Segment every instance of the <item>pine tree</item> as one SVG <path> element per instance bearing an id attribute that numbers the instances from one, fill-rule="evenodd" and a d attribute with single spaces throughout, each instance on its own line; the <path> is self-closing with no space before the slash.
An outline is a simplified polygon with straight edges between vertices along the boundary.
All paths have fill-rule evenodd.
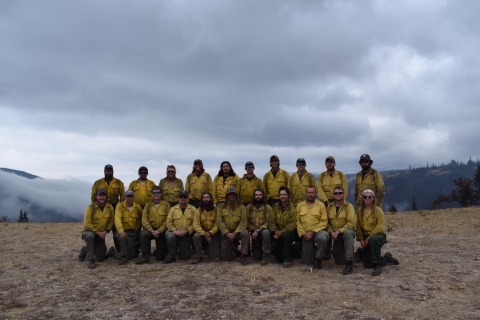
<path id="1" fill-rule="evenodd" d="M 416 199 L 414 195 L 412 202 L 412 211 L 418 211 L 416 201 Z"/>

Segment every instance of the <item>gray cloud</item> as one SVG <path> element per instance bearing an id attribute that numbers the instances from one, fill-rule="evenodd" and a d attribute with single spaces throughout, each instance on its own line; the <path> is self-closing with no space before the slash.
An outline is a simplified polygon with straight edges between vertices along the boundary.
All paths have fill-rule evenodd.
<path id="1" fill-rule="evenodd" d="M 0 155 L 7 166 L 50 177 L 63 177 L 69 174 L 91 180 L 108 161 L 116 163 L 120 175 L 133 180 L 139 164 L 150 163 L 159 167 L 156 175 L 163 175 L 166 163 L 179 163 L 183 175 L 187 175 L 193 159 L 202 157 L 214 172 L 222 160 L 228 159 L 242 167 L 245 161 L 252 160 L 263 165 L 257 169 L 267 171 L 269 154 L 278 153 L 285 167 L 293 172 L 296 157 L 305 157 L 309 163 L 309 170 L 322 171 L 325 155 L 335 155 L 338 165 L 348 172 L 358 171 L 358 155 L 369 152 L 380 168 L 391 169 L 417 165 L 480 157 L 474 136 L 478 136 L 479 60 L 480 43 L 477 36 L 480 24 L 474 13 L 479 11 L 479 3 L 428 2 L 337 1 L 298 2 L 276 1 L 247 1 L 161 2 L 152 0 L 139 2 L 97 1 L 54 1 L 30 2 L 3 1 L 0 5 L 0 70 L 0 108 L 3 116 L 0 120 L 4 148 Z"/>

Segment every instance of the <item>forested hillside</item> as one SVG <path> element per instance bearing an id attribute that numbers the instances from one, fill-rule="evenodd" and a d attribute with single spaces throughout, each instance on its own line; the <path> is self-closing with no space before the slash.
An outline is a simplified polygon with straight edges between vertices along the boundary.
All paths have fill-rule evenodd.
<path id="1" fill-rule="evenodd" d="M 387 210 L 389 206 L 393 204 L 399 211 L 407 211 L 412 210 L 413 197 L 416 197 L 416 205 L 419 210 L 429 209 L 431 207 L 433 200 L 437 199 L 438 195 L 442 193 L 446 195 L 451 193 L 455 188 L 453 180 L 460 178 L 472 178 L 479 162 L 470 160 L 466 163 L 458 162 L 454 160 L 447 164 L 436 165 L 434 164 L 416 168 L 411 168 L 404 170 L 393 170 L 381 172 L 387 189 L 387 193 L 383 203 L 383 209 Z M 353 202 L 353 197 L 355 178 L 355 174 L 348 175 L 350 192 L 349 201 Z M 437 206 L 437 208 L 458 207 L 458 203 L 452 202 Z"/>

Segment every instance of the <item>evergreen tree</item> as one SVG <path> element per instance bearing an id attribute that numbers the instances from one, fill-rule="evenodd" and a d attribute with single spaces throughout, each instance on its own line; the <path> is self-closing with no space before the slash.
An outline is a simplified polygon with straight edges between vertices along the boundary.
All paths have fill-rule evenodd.
<path id="1" fill-rule="evenodd" d="M 416 201 L 416 199 L 414 195 L 412 202 L 412 211 L 418 211 Z"/>

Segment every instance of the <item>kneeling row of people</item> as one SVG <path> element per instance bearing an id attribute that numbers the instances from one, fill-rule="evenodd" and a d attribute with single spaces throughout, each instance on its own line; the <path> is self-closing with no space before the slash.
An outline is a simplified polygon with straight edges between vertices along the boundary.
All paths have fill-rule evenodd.
<path id="1" fill-rule="evenodd" d="M 126 191 L 124 202 L 118 204 L 115 209 L 106 202 L 106 190 L 99 189 L 96 196 L 96 201 L 85 209 L 83 237 L 86 243 L 79 255 L 79 261 L 89 260 L 88 268 L 96 268 L 96 261 L 101 261 L 112 256 L 119 260 L 121 265 L 138 255 L 139 246 L 142 254 L 135 263 L 140 264 L 149 263 L 151 254 L 151 240 L 155 240 L 156 244 L 155 256 L 156 260 L 171 263 L 175 261 L 178 253 L 180 259 L 190 259 L 192 244 L 195 250 L 195 256 L 191 263 L 199 263 L 203 260 L 204 248 L 208 248 L 208 255 L 211 260 L 231 261 L 238 256 L 242 265 L 248 264 L 246 258 L 249 254 L 251 238 L 253 256 L 264 265 L 268 263 L 273 241 L 273 253 L 277 261 L 287 268 L 291 266 L 291 262 L 297 252 L 301 252 L 302 261 L 316 269 L 321 268 L 327 246 L 333 240 L 333 256 L 338 264 L 344 264 L 343 274 L 353 273 L 354 247 L 355 236 L 361 243 L 361 247 L 358 251 L 365 267 L 374 267 L 372 275 L 379 275 L 386 263 L 399 264 L 389 252 L 381 257 L 381 248 L 386 242 L 384 231 L 384 215 L 382 209 L 375 205 L 375 193 L 371 190 L 365 190 L 362 195 L 363 202 L 356 215 L 352 205 L 345 200 L 342 185 L 334 188 L 335 201 L 326 206 L 316 199 L 316 188 L 312 186 L 307 188 L 306 200 L 294 207 L 290 200 L 290 189 L 282 185 L 279 190 L 280 202 L 271 207 L 267 205 L 263 190 L 258 189 L 254 191 L 252 203 L 247 206 L 240 203 L 235 187 L 228 188 L 226 202 L 215 208 L 212 196 L 209 192 L 202 193 L 202 201 L 198 209 L 188 204 L 188 192 L 181 191 L 179 204 L 171 208 L 168 203 L 162 200 L 162 190 L 158 187 L 153 187 L 152 192 L 153 201 L 148 203 L 142 208 L 134 202 L 134 192 Z M 114 239 L 119 243 L 117 248 L 111 247 L 107 252 L 105 242 L 106 233 L 113 230 Z"/>

